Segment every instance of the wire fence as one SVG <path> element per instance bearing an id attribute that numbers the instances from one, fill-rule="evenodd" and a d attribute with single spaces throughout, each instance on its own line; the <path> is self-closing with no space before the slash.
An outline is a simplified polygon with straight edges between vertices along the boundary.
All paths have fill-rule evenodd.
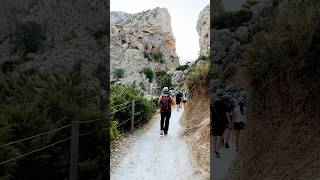
<path id="1" fill-rule="evenodd" d="M 58 133 L 62 133 L 67 136 L 63 140 L 58 140 L 54 142 L 39 148 L 5 160 L 0 163 L 0 165 L 4 165 L 4 164 L 16 161 L 30 155 L 47 149 L 54 148 L 54 146 L 62 145 L 62 144 L 70 140 L 70 151 L 71 155 L 70 162 L 70 172 L 69 170 L 70 175 L 67 179 L 73 180 L 77 180 L 77 172 L 78 164 L 77 160 L 78 156 L 79 138 L 92 134 L 97 133 L 97 130 L 79 133 L 79 127 L 88 127 L 85 125 L 93 125 L 99 122 L 103 121 L 107 121 L 107 118 L 113 117 L 117 113 L 125 110 L 130 109 L 128 116 L 131 116 L 128 119 L 121 121 L 121 123 L 117 125 L 117 128 L 122 127 L 120 126 L 131 124 L 131 131 L 133 131 L 135 126 L 143 121 L 135 121 L 135 117 L 141 114 L 140 112 L 136 112 L 136 107 L 141 104 L 134 101 L 127 102 L 110 107 L 111 111 L 108 117 L 105 115 L 102 117 L 85 121 L 74 121 L 70 124 L 50 130 L 28 137 L 0 145 L 0 150 L 1 150 L 9 146 L 14 146 L 19 143 L 23 143 L 23 142 L 37 138 L 41 138 L 44 136 L 51 134 L 55 135 Z M 63 130 L 67 130 L 69 127 L 70 133 L 62 132 Z M 102 128 L 105 130 L 106 128 Z"/>
<path id="2" fill-rule="evenodd" d="M 77 175 L 78 163 L 77 161 L 79 144 L 79 138 L 92 134 L 96 133 L 96 130 L 92 131 L 86 132 L 79 134 L 79 126 L 83 126 L 85 125 L 92 124 L 103 121 L 107 121 L 107 119 L 113 116 L 118 112 L 122 111 L 126 109 L 131 108 L 130 116 L 131 117 L 123 121 L 117 125 L 117 128 L 126 124 L 130 121 L 132 132 L 137 121 L 135 123 L 135 117 L 141 113 L 136 111 L 136 105 L 140 105 L 135 101 L 130 101 L 110 107 L 111 111 L 109 117 L 105 116 L 94 119 L 83 121 L 74 121 L 70 124 L 51 130 L 28 137 L 0 145 L 0 151 L 6 147 L 15 145 L 20 143 L 47 135 L 51 134 L 55 134 L 69 128 L 71 129 L 71 135 L 61 140 L 55 141 L 55 142 L 34 150 L 25 153 L 8 159 L 1 162 L 0 161 L 0 165 L 3 165 L 7 163 L 15 161 L 30 155 L 46 149 L 52 148 L 55 146 L 60 145 L 70 140 L 71 146 L 70 145 L 71 152 L 70 150 L 71 155 L 70 160 L 70 175 L 67 179 L 73 180 L 77 180 Z"/>

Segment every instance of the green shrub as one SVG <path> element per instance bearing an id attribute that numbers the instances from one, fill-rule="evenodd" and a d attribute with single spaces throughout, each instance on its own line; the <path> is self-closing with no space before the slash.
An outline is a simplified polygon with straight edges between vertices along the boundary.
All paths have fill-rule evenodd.
<path id="1" fill-rule="evenodd" d="M 79 164 L 85 164 L 89 162 L 94 166 L 84 166 L 88 171 L 91 178 L 98 179 L 102 179 L 102 173 L 99 169 L 103 169 L 102 161 L 104 161 L 105 153 L 104 147 L 106 136 L 104 128 L 103 111 L 103 104 L 100 95 L 100 89 L 95 89 L 91 90 L 82 86 L 82 79 L 80 73 L 81 66 L 77 65 L 71 72 L 65 75 L 57 74 L 43 74 L 31 77 L 26 74 L 18 72 L 12 72 L 1 78 L 0 83 L 0 144 L 3 144 L 31 136 L 64 126 L 69 124 L 73 121 L 84 121 L 102 118 L 101 120 L 94 123 L 80 125 L 80 133 L 89 132 L 95 132 L 87 136 L 83 136 L 79 142 Z M 69 175 L 68 169 L 70 161 L 70 141 L 66 141 L 51 148 L 34 154 L 31 154 L 13 163 L 9 163 L 1 167 L 0 178 L 9 177 L 22 180 L 33 179 L 46 179 L 50 180 L 59 179 L 63 179 Z M 29 152 L 35 150 L 64 139 L 70 137 L 70 128 L 66 128 L 51 134 L 18 143 L 4 149 L 0 153 L 0 162 Z M 98 100 L 95 102 L 92 101 L 93 98 Z M 54 174 L 54 176 L 48 176 L 48 174 Z M 83 173 L 80 169 L 78 173 Z M 79 178 L 84 178 L 80 174 Z"/>
<path id="2" fill-rule="evenodd" d="M 150 84 L 151 83 L 153 82 L 154 74 L 153 70 L 149 67 L 145 67 L 143 70 L 143 72 L 149 80 Z"/>
<path id="3" fill-rule="evenodd" d="M 23 48 L 28 52 L 35 52 L 39 50 L 43 43 L 46 39 L 46 29 L 41 25 L 35 22 L 25 22 L 27 23 L 20 24 L 17 26 L 15 34 L 16 38 L 17 46 L 21 48 Z"/>
<path id="4" fill-rule="evenodd" d="M 153 53 L 152 54 L 152 58 L 156 61 L 161 62 L 159 63 L 164 63 L 163 54 L 160 50 L 158 50 Z"/>
<path id="5" fill-rule="evenodd" d="M 110 126 L 110 140 L 111 142 L 117 139 L 118 137 L 119 132 L 118 132 L 117 128 L 118 122 L 116 121 L 111 121 Z"/>
<path id="6" fill-rule="evenodd" d="M 116 68 L 118 69 L 115 69 L 114 73 L 113 73 L 116 78 L 118 79 L 123 78 L 125 74 L 125 70 L 121 68 Z"/>
<path id="7" fill-rule="evenodd" d="M 176 70 L 181 71 L 183 71 L 189 68 L 189 65 L 181 65 L 177 67 Z"/>
<path id="8" fill-rule="evenodd" d="M 210 66 L 210 64 L 209 62 L 205 62 L 205 63 L 198 65 L 197 66 L 197 67 L 193 69 L 191 73 L 188 74 L 187 79 L 187 84 L 189 88 L 190 89 L 194 89 L 196 84 L 200 81 L 206 80 L 207 78 Z"/>
<path id="9" fill-rule="evenodd" d="M 198 58 L 198 60 L 208 60 L 209 62 L 210 56 L 208 55 L 200 54 Z"/>
<path id="10" fill-rule="evenodd" d="M 161 71 L 156 71 L 156 79 L 155 77 L 157 85 L 161 88 L 166 87 L 170 87 L 172 86 L 171 77 L 166 71 L 160 70 Z"/>
<path id="11" fill-rule="evenodd" d="M 221 29 L 228 28 L 232 30 L 235 30 L 244 23 L 249 21 L 252 17 L 252 12 L 247 10 L 239 10 L 241 11 L 233 12 L 225 12 L 218 16 L 212 19 L 212 26 L 216 29 Z"/>
<path id="12" fill-rule="evenodd" d="M 133 85 L 129 86 L 117 85 L 112 85 L 111 88 L 110 104 L 111 110 L 112 118 L 120 124 L 120 123 L 124 123 L 123 125 L 118 128 L 125 131 L 126 131 L 130 129 L 130 121 L 126 123 L 123 122 L 131 117 L 131 101 L 135 101 L 136 105 L 135 110 L 137 113 L 134 120 L 144 122 L 150 119 L 155 111 L 156 111 L 156 108 L 154 104 L 150 101 L 144 98 L 138 89 Z M 126 103 L 129 102 L 128 104 L 123 104 Z M 116 106 L 118 107 L 113 107 Z M 116 111 L 119 110 L 121 111 Z"/>

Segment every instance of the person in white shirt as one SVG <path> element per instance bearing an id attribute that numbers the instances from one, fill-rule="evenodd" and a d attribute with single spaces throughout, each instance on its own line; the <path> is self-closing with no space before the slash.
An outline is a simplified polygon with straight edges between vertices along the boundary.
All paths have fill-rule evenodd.
<path id="1" fill-rule="evenodd" d="M 236 105 L 234 109 L 234 113 L 236 117 L 234 119 L 234 129 L 235 139 L 236 149 L 237 153 L 239 151 L 240 139 L 240 131 L 244 129 L 245 113 L 246 108 L 245 110 L 244 98 L 241 96 L 240 96 L 237 101 Z"/>

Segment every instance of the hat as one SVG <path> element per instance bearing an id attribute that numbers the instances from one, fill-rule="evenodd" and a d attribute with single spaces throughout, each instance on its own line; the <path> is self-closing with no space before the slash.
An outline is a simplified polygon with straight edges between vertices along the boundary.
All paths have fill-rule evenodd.
<path id="1" fill-rule="evenodd" d="M 219 97 L 223 97 L 224 91 L 221 89 L 217 89 L 215 95 Z"/>
<path id="2" fill-rule="evenodd" d="M 168 93 L 168 89 L 170 89 L 168 87 L 164 87 L 162 90 L 163 93 Z"/>

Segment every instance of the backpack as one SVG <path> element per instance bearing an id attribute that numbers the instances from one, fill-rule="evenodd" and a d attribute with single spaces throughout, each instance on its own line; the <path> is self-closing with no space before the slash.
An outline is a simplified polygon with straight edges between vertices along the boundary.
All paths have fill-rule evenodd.
<path id="1" fill-rule="evenodd" d="M 168 96 L 162 96 L 161 105 L 161 109 L 165 111 L 167 111 L 171 108 L 169 107 L 170 105 L 170 97 Z"/>

